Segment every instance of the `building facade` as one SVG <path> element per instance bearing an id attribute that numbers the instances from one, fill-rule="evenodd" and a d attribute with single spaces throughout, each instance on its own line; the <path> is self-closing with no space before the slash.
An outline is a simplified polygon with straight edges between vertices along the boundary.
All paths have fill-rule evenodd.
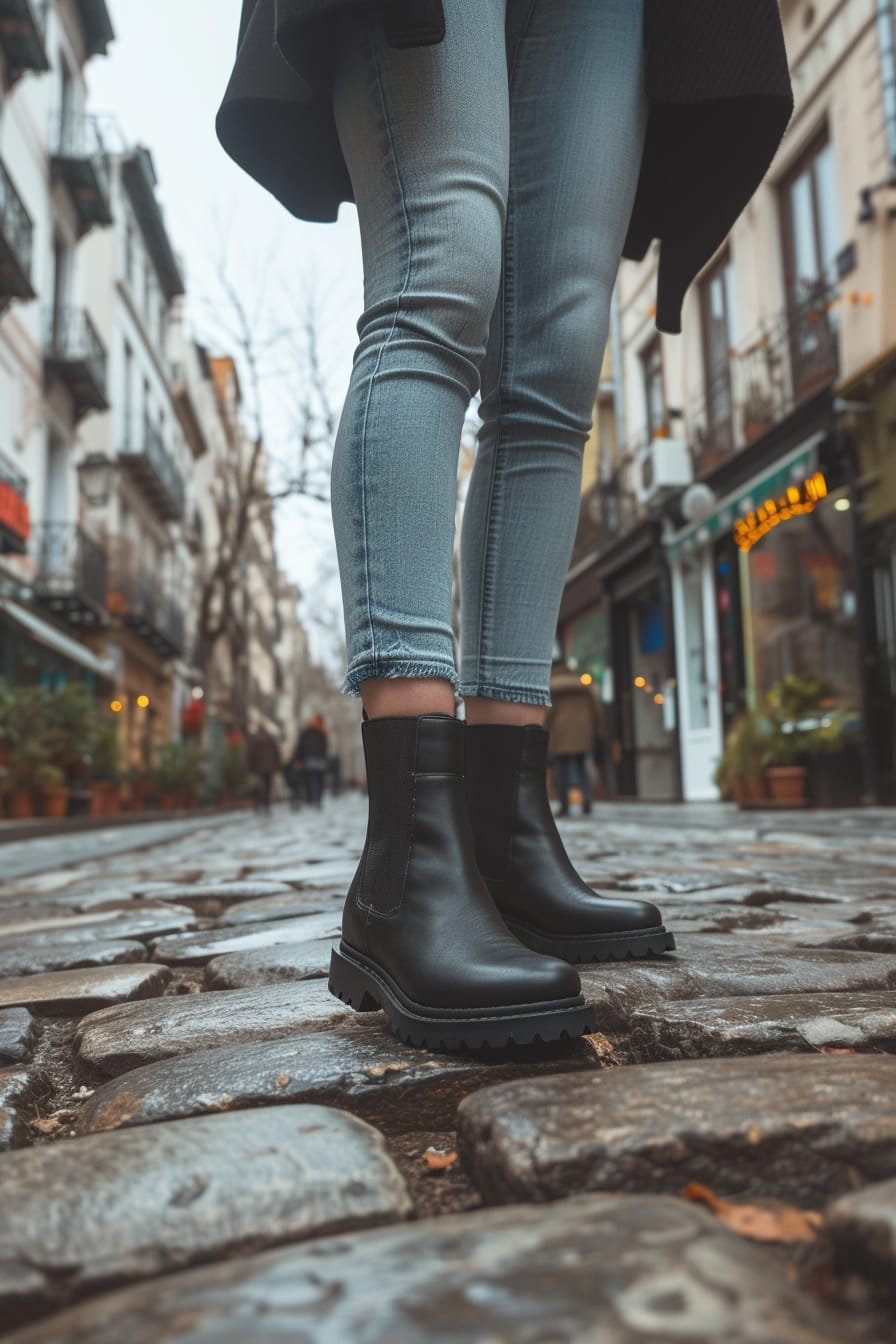
<path id="1" fill-rule="evenodd" d="M 894 800 L 894 441 L 892 426 L 896 169 L 896 87 L 893 4 L 884 0 L 781 0 L 796 103 L 794 116 L 763 185 L 687 294 L 681 335 L 662 335 L 653 325 L 656 247 L 639 263 L 621 263 L 611 353 L 617 375 L 614 439 L 602 456 L 594 506 L 597 530 L 570 576 L 561 620 L 568 626 L 588 598 L 606 625 L 613 780 L 617 795 L 705 800 L 718 796 L 713 777 L 727 731 L 744 708 L 755 707 L 783 676 L 820 677 L 830 685 L 836 707 L 858 711 L 863 725 L 861 798 Z"/>
<path id="2" fill-rule="evenodd" d="M 262 722 L 285 742 L 296 735 L 301 711 L 300 677 L 308 643 L 297 614 L 298 595 L 276 565 L 274 506 L 268 494 L 266 451 L 245 432 L 236 363 L 227 356 L 214 357 L 188 333 L 183 269 L 166 225 L 150 149 L 129 145 L 113 118 L 98 119 L 90 110 L 85 70 L 115 38 L 105 0 L 0 0 L 0 679 L 15 684 L 86 681 L 117 727 L 122 769 L 150 769 L 164 742 L 199 733 L 214 758 L 229 734 L 244 737 Z"/>

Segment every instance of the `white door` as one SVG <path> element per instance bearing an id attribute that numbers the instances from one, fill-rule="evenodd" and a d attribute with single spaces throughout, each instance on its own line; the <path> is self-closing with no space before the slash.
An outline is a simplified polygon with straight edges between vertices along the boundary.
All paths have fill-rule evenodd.
<path id="1" fill-rule="evenodd" d="M 672 568 L 672 581 L 675 622 L 683 793 L 686 800 L 712 800 L 719 796 L 712 777 L 722 750 L 721 710 L 718 677 L 718 639 L 711 549 L 707 548 L 692 556 L 680 559 Z"/>

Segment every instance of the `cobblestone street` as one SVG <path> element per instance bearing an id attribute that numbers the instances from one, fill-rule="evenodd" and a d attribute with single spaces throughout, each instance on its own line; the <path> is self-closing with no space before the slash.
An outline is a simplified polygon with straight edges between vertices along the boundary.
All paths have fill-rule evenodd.
<path id="1" fill-rule="evenodd" d="M 562 1045 L 472 1056 L 428 1053 L 396 1044 L 379 1014 L 355 1015 L 326 991 L 329 951 L 363 840 L 367 800 L 326 798 L 323 810 L 169 824 L 157 837 L 118 834 L 111 854 L 101 834 L 83 835 L 63 867 L 64 841 L 22 841 L 0 849 L 0 1309 L 10 1344 L 324 1341 L 328 1344 L 693 1341 L 810 1344 L 892 1340 L 896 1247 L 896 844 L 892 812 L 741 812 L 728 805 L 598 805 L 592 817 L 563 820 L 560 828 L 577 869 L 598 892 L 643 892 L 660 903 L 679 950 L 660 961 L 582 967 L 582 983 L 598 1014 L 599 1033 Z"/>

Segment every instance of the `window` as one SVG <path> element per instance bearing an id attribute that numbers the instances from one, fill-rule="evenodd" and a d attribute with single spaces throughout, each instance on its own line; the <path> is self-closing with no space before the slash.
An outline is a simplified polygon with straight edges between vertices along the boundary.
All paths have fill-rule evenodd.
<path id="1" fill-rule="evenodd" d="M 125 278 L 129 287 L 133 286 L 134 276 L 134 262 L 135 240 L 133 223 L 128 213 L 125 225 Z"/>
<path id="2" fill-rule="evenodd" d="M 122 378 L 123 388 L 122 403 L 123 435 L 126 451 L 130 449 L 132 437 L 134 432 L 133 415 L 133 366 L 134 360 L 133 351 L 129 343 L 125 340 L 123 351 L 123 371 Z"/>
<path id="3" fill-rule="evenodd" d="M 703 439 L 700 446 L 698 467 L 705 472 L 734 450 L 731 368 L 731 353 L 736 343 L 735 313 L 736 309 L 734 269 L 730 253 L 726 251 L 701 280 L 699 294 L 701 325 L 704 389 L 704 410 Z"/>
<path id="4" fill-rule="evenodd" d="M 789 350 L 794 403 L 799 402 L 835 378 L 839 367 L 837 306 L 829 303 L 831 289 L 837 278 L 836 260 L 840 239 L 836 177 L 832 146 L 825 131 L 806 151 L 782 183 L 780 200 Z"/>
<path id="5" fill-rule="evenodd" d="M 664 391 L 662 353 L 660 338 L 657 334 L 651 340 L 641 355 L 645 400 L 647 428 L 650 438 L 666 427 L 667 418 Z"/>

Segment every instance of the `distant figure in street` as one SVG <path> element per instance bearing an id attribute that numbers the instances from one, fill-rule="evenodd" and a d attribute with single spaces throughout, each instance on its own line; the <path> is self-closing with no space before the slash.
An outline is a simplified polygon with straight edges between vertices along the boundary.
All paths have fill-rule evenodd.
<path id="1" fill-rule="evenodd" d="M 327 746 L 327 735 L 324 721 L 320 714 L 315 714 L 308 722 L 300 734 L 293 755 L 293 762 L 299 765 L 304 783 L 305 800 L 321 808 L 325 773 L 328 765 Z"/>
<path id="2" fill-rule="evenodd" d="M 338 754 L 333 754 L 329 759 L 329 768 L 330 788 L 333 796 L 338 796 L 341 791 L 341 759 Z"/>
<path id="3" fill-rule="evenodd" d="M 583 796 L 583 813 L 591 814 L 591 781 L 586 762 L 587 754 L 595 751 L 596 745 L 603 737 L 603 715 L 597 695 L 590 684 L 583 684 L 580 673 L 559 660 L 553 664 L 550 682 L 550 692 L 552 703 L 547 712 L 545 726 L 549 732 L 549 753 L 555 761 L 555 782 L 560 801 L 559 816 L 569 815 L 569 792 L 571 787 L 579 787 Z"/>
<path id="4" fill-rule="evenodd" d="M 280 750 L 274 738 L 265 727 L 259 726 L 249 738 L 247 760 L 249 771 L 258 777 L 258 787 L 256 793 L 256 811 L 262 811 L 266 814 L 270 814 L 273 775 L 281 769 Z"/>

